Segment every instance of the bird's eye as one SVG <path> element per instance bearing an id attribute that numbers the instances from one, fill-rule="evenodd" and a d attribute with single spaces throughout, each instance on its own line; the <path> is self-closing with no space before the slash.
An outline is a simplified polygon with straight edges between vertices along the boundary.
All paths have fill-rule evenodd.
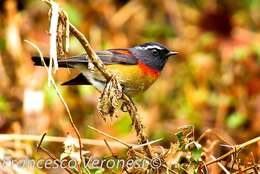
<path id="1" fill-rule="evenodd" d="M 159 55 L 159 51 L 155 49 L 152 49 L 152 53 L 154 56 L 158 56 Z"/>

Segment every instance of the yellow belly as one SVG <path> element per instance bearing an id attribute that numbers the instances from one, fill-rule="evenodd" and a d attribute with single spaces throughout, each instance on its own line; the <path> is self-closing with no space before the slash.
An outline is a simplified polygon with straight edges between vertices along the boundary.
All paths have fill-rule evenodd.
<path id="1" fill-rule="evenodd" d="M 124 91 L 129 95 L 133 96 L 143 92 L 149 88 L 157 79 L 157 78 L 143 72 L 138 65 L 123 65 L 116 64 L 112 65 L 108 65 L 106 66 L 108 71 L 113 75 L 116 76 L 120 83 L 123 87 Z M 95 71 L 93 75 L 96 77 L 103 78 L 98 80 L 106 81 L 105 80 L 101 74 L 97 71 Z"/>

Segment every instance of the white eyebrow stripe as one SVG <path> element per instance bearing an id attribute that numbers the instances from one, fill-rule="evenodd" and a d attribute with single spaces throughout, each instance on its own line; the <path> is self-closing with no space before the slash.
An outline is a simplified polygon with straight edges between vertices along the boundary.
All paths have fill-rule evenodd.
<path id="1" fill-rule="evenodd" d="M 164 49 L 159 46 L 155 45 L 152 46 L 150 45 L 148 47 L 147 45 L 144 49 L 146 50 L 149 49 L 157 49 L 161 50 Z"/>
<path id="2" fill-rule="evenodd" d="M 139 46 L 135 48 L 145 50 L 152 49 L 157 49 L 162 50 L 163 48 L 159 46 L 155 45 L 149 45 L 144 47 L 140 46 Z"/>
<path id="3" fill-rule="evenodd" d="M 135 48 L 137 49 L 144 50 L 144 47 L 136 46 Z"/>

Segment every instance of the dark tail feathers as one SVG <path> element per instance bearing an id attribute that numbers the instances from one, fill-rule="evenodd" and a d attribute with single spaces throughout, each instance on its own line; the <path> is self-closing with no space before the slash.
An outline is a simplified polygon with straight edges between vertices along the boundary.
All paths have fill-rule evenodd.
<path id="1" fill-rule="evenodd" d="M 72 58 L 62 59 L 58 59 L 58 63 L 59 67 L 64 67 L 73 68 L 73 66 L 72 65 L 76 63 L 85 63 L 87 62 L 86 58 L 82 57 L 70 57 Z M 82 73 L 81 73 L 74 77 L 74 78 L 67 81 L 62 84 L 63 85 L 91 85 L 91 84 L 87 79 Z M 35 66 L 44 66 L 44 65 L 40 57 L 38 56 L 33 56 L 32 58 L 32 62 L 33 60 Z M 47 66 L 49 66 L 50 60 L 50 58 L 48 57 L 43 57 L 44 61 Z"/>
<path id="2" fill-rule="evenodd" d="M 33 56 L 32 58 L 32 62 L 33 61 L 35 66 L 43 66 L 43 62 L 42 62 L 40 57 L 38 56 Z M 49 66 L 49 57 L 45 57 L 43 58 L 46 65 Z"/>
<path id="3" fill-rule="evenodd" d="M 67 81 L 61 84 L 62 85 L 91 85 L 91 84 L 85 76 L 81 73 L 79 74 L 75 77 L 74 78 Z"/>
<path id="4" fill-rule="evenodd" d="M 33 61 L 35 66 L 44 66 L 44 65 L 40 57 L 38 56 L 34 56 L 32 57 L 32 61 Z M 69 65 L 69 62 L 65 61 L 63 60 L 65 59 L 61 59 L 59 60 L 58 58 L 58 63 L 59 67 L 64 67 L 71 68 L 73 67 Z M 50 60 L 50 58 L 48 57 L 43 57 L 44 61 L 47 66 L 49 66 Z"/>

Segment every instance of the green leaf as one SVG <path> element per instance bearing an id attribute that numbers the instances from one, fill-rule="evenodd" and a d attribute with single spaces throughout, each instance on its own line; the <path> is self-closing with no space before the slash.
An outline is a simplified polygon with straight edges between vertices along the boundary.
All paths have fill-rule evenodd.
<path id="1" fill-rule="evenodd" d="M 93 169 L 92 168 L 91 173 L 96 174 L 103 174 L 105 170 L 102 168 L 96 168 L 98 169 Z"/>
<path id="2" fill-rule="evenodd" d="M 81 96 L 89 96 L 94 95 L 92 94 L 96 91 L 94 87 L 90 86 L 83 85 L 79 85 L 78 88 Z"/>
<path id="3" fill-rule="evenodd" d="M 202 148 L 196 145 L 194 146 L 197 147 L 192 150 L 192 157 L 197 164 L 199 161 L 200 161 L 202 152 Z"/>
<path id="4" fill-rule="evenodd" d="M 164 21 L 155 21 L 151 20 L 147 22 L 144 29 L 144 33 L 143 34 L 145 38 L 149 39 L 162 38 L 166 38 L 175 36 L 175 32 L 174 31 L 170 25 Z"/>
<path id="5" fill-rule="evenodd" d="M 80 12 L 79 14 L 79 10 L 76 7 L 71 4 L 66 3 L 63 7 L 66 12 L 68 12 L 69 19 L 72 24 L 77 27 L 81 23 L 82 19 L 82 16 Z"/>
<path id="6" fill-rule="evenodd" d="M 6 43 L 4 38 L 0 38 L 0 51 L 2 51 L 6 49 Z"/>
<path id="7" fill-rule="evenodd" d="M 102 174 L 104 171 L 104 169 L 102 168 L 98 169 L 95 171 L 95 174 Z"/>
<path id="8" fill-rule="evenodd" d="M 234 60 L 240 61 L 241 60 L 245 59 L 249 53 L 249 51 L 247 47 L 237 47 L 239 48 L 235 48 L 234 51 L 233 56 Z"/>
<path id="9" fill-rule="evenodd" d="M 4 111 L 9 110 L 9 106 L 7 101 L 4 97 L 0 96 L 0 111 Z"/>
<path id="10" fill-rule="evenodd" d="M 228 120 L 226 120 L 228 127 L 229 127 L 234 129 L 239 127 L 243 125 L 246 121 L 247 120 L 245 115 L 241 113 L 237 112 L 232 114 L 226 119 Z"/>
<path id="11" fill-rule="evenodd" d="M 180 148 L 184 147 L 184 136 L 182 131 L 181 131 L 176 134 L 176 135 L 179 142 L 179 147 L 182 147 Z"/>
<path id="12" fill-rule="evenodd" d="M 47 82 L 44 87 L 44 91 L 45 101 L 47 101 L 48 105 L 52 106 L 53 104 L 57 102 L 57 100 L 59 100 L 58 96 L 55 90 L 52 86 L 50 87 L 49 88 Z M 60 90 L 62 90 L 61 87 Z"/>
<path id="13" fill-rule="evenodd" d="M 131 130 L 131 121 L 128 115 L 126 114 L 124 114 L 124 116 L 117 120 L 117 121 L 114 125 L 115 128 L 118 133 L 122 135 L 128 134 Z"/>

